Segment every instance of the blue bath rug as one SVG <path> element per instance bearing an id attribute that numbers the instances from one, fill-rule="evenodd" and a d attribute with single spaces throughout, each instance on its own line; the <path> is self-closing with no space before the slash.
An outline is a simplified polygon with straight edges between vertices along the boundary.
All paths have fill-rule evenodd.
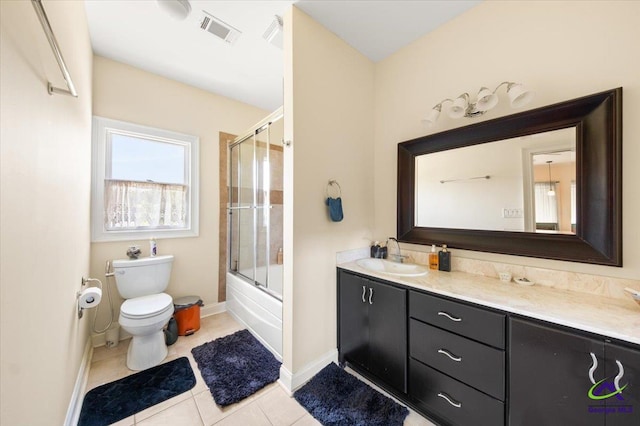
<path id="1" fill-rule="evenodd" d="M 191 350 L 203 378 L 209 389 L 216 403 L 221 406 L 231 405 L 251 395 L 279 378 L 280 362 L 247 330 L 242 330 L 235 333 L 194 348 Z"/>
<path id="2" fill-rule="evenodd" d="M 300 389 L 294 393 L 294 398 L 316 419 L 325 426 L 332 425 L 351 426 L 401 426 L 409 412 L 407 408 L 386 397 L 352 375 L 343 370 L 332 362 L 322 370 Z"/>
<path id="3" fill-rule="evenodd" d="M 142 371 L 124 378 L 98 387 L 91 390 L 85 395 L 79 419 L 78 426 L 97 426 L 108 425 L 123 419 L 154 405 L 169 399 L 189 390 L 195 386 L 196 380 L 188 358 L 182 357 L 175 360 Z"/>

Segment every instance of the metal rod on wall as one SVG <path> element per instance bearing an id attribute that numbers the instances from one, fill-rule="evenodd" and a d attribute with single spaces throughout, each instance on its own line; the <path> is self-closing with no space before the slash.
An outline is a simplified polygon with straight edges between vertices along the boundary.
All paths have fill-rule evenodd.
<path id="1" fill-rule="evenodd" d="M 68 90 L 54 87 L 51 82 L 48 82 L 48 92 L 51 96 L 55 93 L 69 95 L 74 97 L 78 96 L 77 92 L 71 78 L 69 71 L 63 58 L 56 39 L 46 14 L 41 0 L 31 0 L 37 15 L 57 61 L 66 83 Z"/>
<path id="2" fill-rule="evenodd" d="M 440 180 L 441 185 L 442 184 L 452 182 L 464 181 L 482 179 L 486 179 L 486 180 L 490 179 L 490 175 L 486 175 L 484 176 L 472 177 L 468 178 L 464 178 L 445 180 Z"/>

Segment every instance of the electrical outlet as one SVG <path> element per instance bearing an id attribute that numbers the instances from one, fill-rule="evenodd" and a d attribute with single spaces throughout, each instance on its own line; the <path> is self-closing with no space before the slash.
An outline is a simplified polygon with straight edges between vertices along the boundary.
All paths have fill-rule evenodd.
<path id="1" fill-rule="evenodd" d="M 523 216 L 523 209 L 517 208 L 503 208 L 502 211 L 502 217 L 505 218 L 522 218 Z"/>

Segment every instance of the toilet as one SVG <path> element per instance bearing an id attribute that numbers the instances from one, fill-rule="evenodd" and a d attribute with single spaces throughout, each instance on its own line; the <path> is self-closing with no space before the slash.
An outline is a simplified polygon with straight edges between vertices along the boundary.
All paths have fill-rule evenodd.
<path id="1" fill-rule="evenodd" d="M 164 292 L 168 285 L 173 259 L 172 255 L 159 256 L 134 259 L 113 260 L 113 267 L 116 284 L 119 293 L 125 300 L 121 306 L 119 320 L 121 328 L 132 335 L 127 355 L 127 367 L 132 370 L 143 370 L 159 364 L 164 360 L 168 352 L 163 331 L 164 326 L 168 323 L 174 312 L 173 298 Z"/>

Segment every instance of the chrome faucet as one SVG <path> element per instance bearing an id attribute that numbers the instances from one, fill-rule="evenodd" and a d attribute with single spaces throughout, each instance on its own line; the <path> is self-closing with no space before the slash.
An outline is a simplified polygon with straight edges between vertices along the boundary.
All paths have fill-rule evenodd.
<path id="1" fill-rule="evenodd" d="M 404 260 L 409 257 L 401 254 L 401 250 L 398 242 L 397 239 L 393 237 L 388 237 L 386 244 L 388 248 L 389 246 L 389 241 L 395 241 L 397 248 L 397 253 L 395 254 L 388 253 L 389 258 L 393 261 L 400 263 L 404 263 Z"/>

